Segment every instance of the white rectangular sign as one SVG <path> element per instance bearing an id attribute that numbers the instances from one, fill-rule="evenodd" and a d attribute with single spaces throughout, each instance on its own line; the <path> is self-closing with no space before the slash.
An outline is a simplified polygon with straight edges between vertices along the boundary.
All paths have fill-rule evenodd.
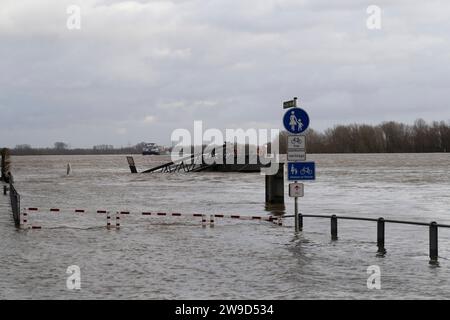
<path id="1" fill-rule="evenodd" d="M 288 135 L 287 140 L 287 160 L 291 162 L 307 161 L 306 160 L 306 136 L 304 135 Z"/>
<path id="2" fill-rule="evenodd" d="M 297 135 L 289 134 L 288 137 L 288 146 L 287 144 L 288 149 L 299 149 L 306 150 L 306 136 L 304 135 Z"/>
<path id="3" fill-rule="evenodd" d="M 289 196 L 292 197 L 303 197 L 304 195 L 304 184 L 302 183 L 290 183 L 289 186 Z"/>
<path id="4" fill-rule="evenodd" d="M 299 150 L 301 151 L 288 151 L 287 160 L 290 162 L 297 162 L 306 161 L 306 153 L 307 152 Z"/>

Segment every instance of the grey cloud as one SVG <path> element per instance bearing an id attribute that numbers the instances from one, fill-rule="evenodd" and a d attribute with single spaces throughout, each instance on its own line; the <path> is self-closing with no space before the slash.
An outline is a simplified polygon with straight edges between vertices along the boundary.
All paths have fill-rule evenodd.
<path id="1" fill-rule="evenodd" d="M 341 2 L 280 0 L 266 1 L 193 0 L 177 1 L 39 1 L 23 0 L 19 6 L 17 1 L 4 0 L 0 17 L 0 144 L 13 146 L 18 143 L 50 145 L 56 140 L 66 139 L 73 146 L 88 146 L 98 143 L 121 145 L 147 140 L 168 143 L 172 130 L 179 127 L 191 128 L 194 120 L 203 120 L 206 127 L 221 128 L 254 125 L 281 127 L 281 101 L 297 95 L 312 118 L 312 126 L 320 130 L 339 123 L 360 122 L 375 123 L 386 120 L 412 121 L 416 118 L 450 120 L 448 84 L 450 51 L 448 39 L 450 5 L 439 1 L 376 1 L 382 9 L 382 30 L 372 31 L 365 27 L 367 2 L 346 0 Z M 82 6 L 82 31 L 68 31 L 65 27 L 66 5 L 78 3 Z"/>

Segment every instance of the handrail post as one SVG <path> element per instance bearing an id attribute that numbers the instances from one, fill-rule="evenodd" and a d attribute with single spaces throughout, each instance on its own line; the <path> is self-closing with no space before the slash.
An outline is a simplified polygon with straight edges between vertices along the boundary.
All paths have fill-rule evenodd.
<path id="1" fill-rule="evenodd" d="M 433 221 L 433 222 L 430 223 L 429 234 L 429 250 L 430 264 L 437 264 L 438 260 L 438 227 L 437 223 Z"/>
<path id="2" fill-rule="evenodd" d="M 302 213 L 299 213 L 298 216 L 298 225 L 299 231 L 302 231 L 303 229 L 303 217 Z"/>
<path id="3" fill-rule="evenodd" d="M 380 217 L 377 222 L 377 245 L 378 249 L 377 254 L 379 255 L 383 255 L 386 253 L 385 244 L 385 222 L 384 218 Z"/>
<path id="4" fill-rule="evenodd" d="M 336 215 L 332 215 L 331 218 L 331 239 L 333 240 L 337 240 L 338 238 L 338 230 L 337 221 L 337 217 Z"/>
<path id="5" fill-rule="evenodd" d="M 107 213 L 107 218 L 106 216 L 107 220 L 107 229 L 110 229 L 111 227 L 111 217 L 109 211 Z"/>

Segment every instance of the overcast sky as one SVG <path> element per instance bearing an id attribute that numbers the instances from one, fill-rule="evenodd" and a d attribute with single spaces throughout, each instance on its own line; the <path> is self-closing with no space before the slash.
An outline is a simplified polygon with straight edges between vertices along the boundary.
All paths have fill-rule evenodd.
<path id="1" fill-rule="evenodd" d="M 56 141 L 65 141 L 73 147 L 87 147 L 103 143 L 124 146 L 144 141 L 169 144 L 172 131 L 177 128 L 192 129 L 194 120 L 203 120 L 206 128 L 281 128 L 282 102 L 298 95 L 302 107 L 310 113 L 312 128 L 320 130 L 342 123 L 376 123 L 393 120 L 411 123 L 418 117 L 428 120 L 450 120 L 450 1 L 415 0 L 377 1 L 345 0 L 338 1 L 306 0 L 174 0 L 170 1 L 58 0 L 0 0 L 0 145 L 12 146 L 25 143 L 35 146 L 51 146 Z M 382 9 L 381 30 L 368 30 L 366 8 L 373 3 Z M 72 4 L 81 6 L 81 30 L 67 30 L 67 7 Z"/>

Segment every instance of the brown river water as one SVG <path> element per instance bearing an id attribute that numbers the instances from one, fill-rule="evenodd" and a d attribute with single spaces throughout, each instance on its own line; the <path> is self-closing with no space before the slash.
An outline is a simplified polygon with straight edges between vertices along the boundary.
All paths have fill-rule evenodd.
<path id="1" fill-rule="evenodd" d="M 202 228 L 200 219 L 172 217 L 145 217 L 138 213 L 143 211 L 217 214 L 268 215 L 264 201 L 264 177 L 257 173 L 130 174 L 124 155 L 110 156 L 35 156 L 13 157 L 13 169 L 17 188 L 22 198 L 22 208 L 31 207 L 68 209 L 58 213 L 32 213 L 29 222 L 42 226 L 42 230 L 16 230 L 8 212 L 0 213 L 0 299 L 310 299 L 359 299 L 450 298 L 450 229 L 439 229 L 439 267 L 428 265 L 428 227 L 386 224 L 386 257 L 376 257 L 376 222 L 339 221 L 339 241 L 330 241 L 329 220 L 305 218 L 303 232 L 295 236 L 292 218 L 285 219 L 283 227 L 267 222 L 228 220 L 216 220 L 214 228 Z M 301 213 L 389 218 L 425 222 L 450 223 L 450 154 L 378 154 L 374 155 L 313 155 L 308 158 L 317 162 L 317 181 L 305 183 L 305 197 L 299 200 Z M 106 215 L 93 213 L 73 214 L 72 209 L 131 211 L 130 216 L 123 216 L 120 230 L 106 230 Z M 77 264 L 81 271 L 81 290 L 69 291 L 66 286 L 66 268 Z M 381 271 L 381 290 L 367 288 L 367 267 L 378 264 Z M 164 162 L 167 156 L 139 156 L 135 157 L 139 171 Z M 286 214 L 293 214 L 293 200 L 286 196 Z M 66 176 L 67 162 L 72 164 L 72 175 Z"/>

